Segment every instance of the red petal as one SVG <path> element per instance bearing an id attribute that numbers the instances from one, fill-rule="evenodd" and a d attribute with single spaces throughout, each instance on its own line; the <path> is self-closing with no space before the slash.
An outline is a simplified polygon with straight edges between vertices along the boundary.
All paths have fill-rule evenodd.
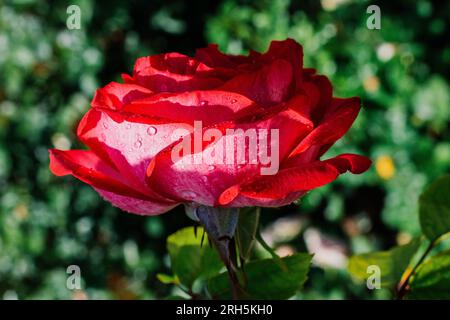
<path id="1" fill-rule="evenodd" d="M 327 184 L 334 180 L 341 174 L 349 170 L 353 173 L 360 174 L 370 167 L 370 160 L 362 156 L 350 154 L 344 154 L 328 160 L 314 162 L 297 167 L 293 167 L 284 169 L 274 176 L 260 176 L 249 180 L 239 185 L 232 186 L 223 192 L 218 198 L 218 205 L 235 206 L 234 200 L 239 196 L 237 195 L 259 200 L 264 199 L 281 200 L 287 198 L 297 192 L 301 193 Z"/>
<path id="2" fill-rule="evenodd" d="M 258 60 L 262 65 L 269 63 L 278 59 L 281 59 L 290 63 L 292 67 L 297 85 L 301 83 L 302 79 L 303 57 L 303 51 L 302 46 L 292 39 L 287 39 L 283 41 L 272 41 L 269 48 L 267 52 L 262 55 Z"/>
<path id="3" fill-rule="evenodd" d="M 279 207 L 287 205 L 293 202 L 298 199 L 306 193 L 301 191 L 292 193 L 284 197 L 276 199 L 260 198 L 251 198 L 239 193 L 233 198 L 231 197 L 227 199 L 221 194 L 217 201 L 216 206 L 236 207 L 250 207 L 254 206 L 263 207 Z"/>
<path id="4" fill-rule="evenodd" d="M 236 92 L 242 94 L 263 106 L 270 106 L 285 101 L 293 87 L 293 70 L 291 65 L 287 61 L 278 59 L 256 71 L 243 73 L 235 77 L 222 86 L 220 90 Z"/>
<path id="5" fill-rule="evenodd" d="M 119 194 L 131 196 L 142 199 L 146 199 L 147 196 L 127 186 L 125 182 L 121 181 L 121 177 L 115 170 L 110 167 L 94 154 L 90 151 L 80 150 L 71 150 L 65 151 L 54 149 L 50 149 L 50 169 L 55 175 L 60 176 L 71 174 L 82 181 L 95 187 L 110 191 Z"/>
<path id="6" fill-rule="evenodd" d="M 106 200 L 110 202 L 115 206 L 119 208 L 124 211 L 140 215 L 156 215 L 164 213 L 170 210 L 179 204 L 162 204 L 157 202 L 138 199 L 136 198 L 123 196 L 118 194 L 99 189 L 95 190 Z"/>
<path id="7" fill-rule="evenodd" d="M 171 94 L 160 94 L 144 99 L 133 102 L 124 107 L 123 111 L 136 114 L 167 119 L 174 122 L 183 122 L 193 124 L 194 121 L 202 121 L 205 126 L 218 123 L 225 121 L 235 120 L 248 115 L 253 115 L 262 112 L 263 109 L 244 96 L 236 93 L 224 91 L 211 90 L 209 91 L 195 91 Z"/>
<path id="8" fill-rule="evenodd" d="M 140 86 L 133 84 L 123 84 L 112 82 L 111 83 L 102 88 L 97 90 L 93 99 L 90 105 L 95 108 L 104 108 L 117 109 L 119 110 L 126 104 L 141 98 L 148 97 L 152 95 L 152 91 Z"/>
<path id="9" fill-rule="evenodd" d="M 259 175 L 263 167 L 268 168 L 272 162 L 264 166 L 261 162 L 261 153 L 257 155 L 256 163 L 249 163 L 249 145 L 247 144 L 245 164 L 236 163 L 239 139 L 243 139 L 243 135 L 248 129 L 257 130 L 265 130 L 278 129 L 281 140 L 276 145 L 279 149 L 280 163 L 288 153 L 312 128 L 309 122 L 293 110 L 285 110 L 267 119 L 249 123 L 228 123 L 212 127 L 219 130 L 223 135 L 219 140 L 212 143 L 203 143 L 201 151 L 195 155 L 198 162 L 192 161 L 190 153 L 174 163 L 172 158 L 173 146 L 157 155 L 152 168 L 149 172 L 148 183 L 160 183 L 159 191 L 171 198 L 181 197 L 186 201 L 193 201 L 206 205 L 214 205 L 217 198 L 224 189 L 240 182 L 251 176 Z M 220 160 L 216 161 L 209 157 L 217 146 L 221 151 Z M 272 149 L 269 142 L 266 147 L 270 150 L 263 150 L 267 156 L 272 156 Z M 194 149 L 192 140 L 195 140 L 195 134 L 190 134 L 191 153 Z M 200 139 L 211 128 L 205 127 L 199 135 Z M 259 142 L 253 155 L 262 150 L 263 146 Z M 234 163 L 228 163 L 228 155 L 234 155 Z M 230 131 L 225 135 L 227 129 L 236 130 L 233 135 Z M 261 138 L 260 131 L 257 135 Z M 270 135 L 275 134 L 270 131 Z"/>
<path id="10" fill-rule="evenodd" d="M 322 121 L 318 125 L 291 153 L 290 157 L 294 156 L 305 151 L 309 148 L 316 145 L 330 145 L 342 137 L 349 129 L 359 113 L 360 107 L 360 102 L 359 98 L 339 99 L 333 97 L 333 102 L 329 108 Z"/>
<path id="11" fill-rule="evenodd" d="M 169 201 L 159 194 L 157 185 L 148 186 L 145 181 L 147 167 L 155 155 L 172 143 L 172 134 L 178 129 L 184 129 L 188 132 L 192 131 L 192 127 L 189 125 L 177 123 L 164 124 L 156 122 L 152 124 L 140 123 L 130 121 L 127 117 L 116 111 L 116 117 L 120 118 L 120 123 L 108 113 L 98 109 L 91 109 L 84 117 L 79 126 L 78 131 L 79 138 L 97 154 L 103 159 L 113 166 L 127 182 L 135 188 L 151 194 L 154 198 L 163 201 Z"/>
<path id="12" fill-rule="evenodd" d="M 250 63 L 253 59 L 252 57 L 240 55 L 230 55 L 220 52 L 217 44 L 211 44 L 205 48 L 201 48 L 196 50 L 195 58 L 199 61 L 210 67 L 217 68 L 236 68 L 238 65 Z"/>
<path id="13" fill-rule="evenodd" d="M 343 172 L 349 171 L 355 174 L 359 174 L 367 171 L 370 167 L 372 162 L 370 159 L 363 156 L 352 154 L 342 154 L 336 157 L 326 160 L 325 161 L 335 166 L 340 173 L 345 173 Z"/>
<path id="14" fill-rule="evenodd" d="M 328 78 L 324 76 L 320 75 L 311 75 L 306 77 L 305 81 L 303 82 L 298 90 L 302 92 L 308 96 L 311 105 L 313 109 L 311 111 L 311 119 L 316 123 L 320 123 L 323 117 L 327 110 L 332 104 L 332 99 L 333 90 L 332 85 Z"/>
<path id="15" fill-rule="evenodd" d="M 220 79 L 221 75 L 215 70 L 211 69 L 195 60 L 187 56 L 176 53 L 163 54 L 140 58 L 136 62 L 134 69 L 133 76 L 135 83 L 145 87 L 155 92 L 179 92 L 197 90 L 206 90 L 216 88 L 224 82 Z"/>
<path id="16" fill-rule="evenodd" d="M 178 203 L 162 201 L 155 199 L 150 194 L 145 194 L 135 189 L 131 186 L 112 168 L 106 163 L 95 155 L 92 151 L 82 150 L 72 150 L 64 151 L 54 149 L 49 150 L 50 156 L 50 170 L 57 176 L 71 175 L 92 186 L 98 192 L 114 205 L 119 207 L 124 210 L 138 214 L 157 214 L 165 212 L 177 205 Z"/>
<path id="17" fill-rule="evenodd" d="M 267 52 L 263 54 L 251 50 L 248 56 L 238 55 L 231 55 L 220 52 L 216 44 L 210 44 L 208 47 L 199 49 L 196 52 L 195 58 L 208 66 L 225 70 L 234 71 L 237 69 L 249 71 L 254 71 L 276 60 L 284 60 L 292 65 L 292 69 L 295 75 L 295 81 L 299 83 L 301 82 L 302 75 L 303 53 L 302 47 L 298 43 L 291 39 L 287 39 L 283 41 L 272 41 Z"/>

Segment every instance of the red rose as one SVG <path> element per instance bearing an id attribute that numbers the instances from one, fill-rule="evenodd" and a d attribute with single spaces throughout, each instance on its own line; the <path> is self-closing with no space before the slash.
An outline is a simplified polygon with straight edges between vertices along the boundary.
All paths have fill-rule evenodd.
<path id="1" fill-rule="evenodd" d="M 274 41 L 267 52 L 263 54 L 252 51 L 248 56 L 232 56 L 221 53 L 215 44 L 198 50 L 194 59 L 178 53 L 170 53 L 141 58 L 136 61 L 132 76 L 123 75 L 124 84 L 113 82 L 98 90 L 91 104 L 91 108 L 80 122 L 77 135 L 91 150 L 50 150 L 50 169 L 57 176 L 70 174 L 90 185 L 115 206 L 133 213 L 150 215 L 163 213 L 180 204 L 192 202 L 209 206 L 281 206 L 296 200 L 307 191 L 329 183 L 348 170 L 354 173 L 360 173 L 368 169 L 371 161 L 362 156 L 347 154 L 323 161 L 318 159 L 350 128 L 360 109 L 359 98 L 340 99 L 332 97 L 332 85 L 325 76 L 316 75 L 314 70 L 303 68 L 301 46 L 290 39 L 284 41 Z M 264 145 L 266 156 L 278 156 L 278 163 L 269 174 L 262 174 L 268 163 L 262 161 Z M 242 147 L 242 140 L 245 146 L 244 163 L 237 147 Z M 251 161 L 249 149 L 257 150 L 256 158 Z M 235 162 L 213 161 L 230 157 Z M 252 147 L 250 140 L 257 137 L 257 144 Z M 223 152 L 218 155 L 220 145 L 225 146 Z M 179 158 L 173 158 L 179 152 Z"/>

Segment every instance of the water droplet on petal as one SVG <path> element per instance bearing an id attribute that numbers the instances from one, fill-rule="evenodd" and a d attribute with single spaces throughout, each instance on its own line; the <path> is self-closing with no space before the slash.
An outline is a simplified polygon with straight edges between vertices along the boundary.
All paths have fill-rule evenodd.
<path id="1" fill-rule="evenodd" d="M 208 170 L 211 171 L 215 170 L 215 166 L 214 165 L 210 165 L 209 167 L 208 165 Z"/>
<path id="2" fill-rule="evenodd" d="M 147 134 L 150 136 L 152 136 L 156 134 L 157 132 L 157 128 L 152 126 L 150 126 L 147 130 Z"/>
<path id="3" fill-rule="evenodd" d="M 85 172 L 81 175 L 86 178 L 88 177 L 91 177 L 93 175 L 94 171 L 92 168 L 88 168 L 87 172 Z"/>
<path id="4" fill-rule="evenodd" d="M 197 194 L 195 192 L 188 190 L 181 192 L 181 196 L 187 200 L 192 201 L 190 200 L 194 200 L 197 196 Z"/>
<path id="5" fill-rule="evenodd" d="M 200 104 L 201 106 L 205 106 L 209 104 L 208 103 L 207 101 L 201 101 Z"/>
<path id="6" fill-rule="evenodd" d="M 143 140 L 139 139 L 135 142 L 134 146 L 137 148 L 140 148 L 142 145 L 142 141 Z"/>
<path id="7" fill-rule="evenodd" d="M 204 181 L 205 183 L 208 182 L 208 177 L 206 176 L 202 176 L 203 183 Z"/>
<path id="8" fill-rule="evenodd" d="M 92 168 L 87 168 L 87 170 L 83 170 L 83 168 L 81 167 L 75 170 L 76 174 L 80 175 L 82 177 L 87 177 L 92 176 L 92 175 L 94 171 Z"/>
<path id="9" fill-rule="evenodd" d="M 109 125 L 107 121 L 103 121 L 103 124 L 102 122 L 104 129 L 108 129 Z"/>
<path id="10" fill-rule="evenodd" d="M 237 99 L 232 99 L 231 102 L 233 104 L 235 104 L 237 101 Z"/>
<path id="11" fill-rule="evenodd" d="M 131 124 L 127 123 L 125 127 L 126 129 L 130 129 L 131 128 Z"/>

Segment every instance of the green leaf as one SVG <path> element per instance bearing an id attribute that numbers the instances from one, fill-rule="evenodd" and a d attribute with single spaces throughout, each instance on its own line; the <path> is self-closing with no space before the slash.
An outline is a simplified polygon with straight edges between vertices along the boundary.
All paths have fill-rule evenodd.
<path id="1" fill-rule="evenodd" d="M 420 221 L 423 232 L 430 240 L 434 240 L 446 233 L 450 231 L 450 174 L 441 177 L 434 181 L 428 189 L 420 196 L 419 205 L 420 209 L 419 210 Z"/>
<path id="2" fill-rule="evenodd" d="M 381 251 L 363 254 L 355 255 L 350 258 L 348 269 L 353 276 L 361 280 L 366 280 L 373 274 L 368 271 L 368 267 L 374 265 L 379 267 L 381 272 L 381 286 L 387 287 L 391 287 L 397 284 L 400 280 L 411 259 L 418 249 L 420 245 L 420 239 L 416 239 L 405 245 L 395 247 L 387 251 Z"/>
<path id="3" fill-rule="evenodd" d="M 258 207 L 249 208 L 241 209 L 241 212 L 239 214 L 239 219 L 236 234 L 236 239 L 237 245 L 239 249 L 239 254 L 241 258 L 245 261 L 250 257 L 256 238 L 255 236 L 258 230 L 260 214 L 260 208 Z"/>
<path id="4" fill-rule="evenodd" d="M 416 273 L 412 278 L 410 284 L 410 291 L 405 298 L 410 299 L 450 299 L 450 250 L 439 253 L 427 260 L 418 268 Z"/>
<path id="5" fill-rule="evenodd" d="M 156 275 L 157 279 L 162 283 L 167 284 L 171 284 L 178 285 L 180 284 L 180 280 L 179 279 L 176 275 L 169 275 L 160 273 Z"/>
<path id="6" fill-rule="evenodd" d="M 168 237 L 167 241 L 167 245 L 171 261 L 172 269 L 175 275 L 179 278 L 180 282 L 190 288 L 197 278 L 208 278 L 218 273 L 222 269 L 223 265 L 216 251 L 208 245 L 207 234 L 203 235 L 203 229 L 199 227 L 195 234 L 194 227 L 188 227 L 180 230 Z M 202 237 L 204 237 L 202 246 Z"/>
<path id="7" fill-rule="evenodd" d="M 259 299 L 287 299 L 293 296 L 303 285 L 306 280 L 310 266 L 312 255 L 305 253 L 298 253 L 288 257 L 280 258 L 287 269 L 282 268 L 277 260 L 271 259 L 267 259 L 252 261 L 245 265 L 245 275 L 241 271 L 240 276 L 241 283 L 246 284 L 244 287 L 246 292 L 250 298 Z M 209 293 L 214 297 L 228 299 L 232 296 L 226 272 L 221 274 L 211 278 L 208 284 Z"/>

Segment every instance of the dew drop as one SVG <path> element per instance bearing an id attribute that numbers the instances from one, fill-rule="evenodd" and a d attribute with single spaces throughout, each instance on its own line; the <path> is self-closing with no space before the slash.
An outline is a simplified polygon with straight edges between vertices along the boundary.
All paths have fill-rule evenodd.
<path id="1" fill-rule="evenodd" d="M 82 167 L 81 167 L 77 169 L 75 169 L 75 173 L 80 176 L 83 177 L 88 177 L 93 175 L 94 170 L 92 168 L 88 168 L 85 170 L 84 171 Z"/>
<path id="2" fill-rule="evenodd" d="M 157 131 L 156 127 L 150 126 L 147 130 L 147 134 L 150 136 L 152 136 L 156 134 L 157 132 Z"/>
<path id="3" fill-rule="evenodd" d="M 134 145 L 136 148 L 140 148 L 142 145 L 142 141 L 143 140 L 139 139 L 134 143 Z"/>
<path id="4" fill-rule="evenodd" d="M 103 124 L 104 129 L 108 129 L 109 127 L 109 125 L 107 121 L 103 121 L 102 126 Z"/>
<path id="5" fill-rule="evenodd" d="M 235 104 L 237 101 L 237 99 L 232 99 L 231 102 L 233 104 Z"/>
<path id="6" fill-rule="evenodd" d="M 201 101 L 200 104 L 201 106 L 205 106 L 209 104 L 208 103 L 207 101 Z"/>
<path id="7" fill-rule="evenodd" d="M 188 190 L 181 192 L 181 196 L 187 200 L 192 200 L 196 198 L 197 196 L 197 194 L 195 192 Z"/>
<path id="8" fill-rule="evenodd" d="M 215 170 L 215 166 L 214 165 L 210 165 L 209 167 L 208 165 L 208 170 L 211 171 Z"/>

